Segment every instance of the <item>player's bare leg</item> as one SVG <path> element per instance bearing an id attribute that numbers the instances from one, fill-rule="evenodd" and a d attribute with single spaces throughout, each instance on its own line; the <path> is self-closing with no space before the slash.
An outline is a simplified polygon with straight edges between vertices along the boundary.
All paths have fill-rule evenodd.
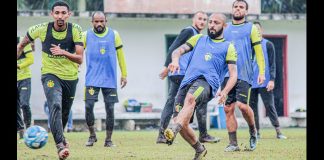
<path id="1" fill-rule="evenodd" d="M 175 120 L 175 127 L 171 129 L 167 129 L 165 132 L 165 136 L 170 145 L 172 143 L 176 136 L 179 131 L 181 135 L 193 148 L 194 148 L 196 153 L 194 159 L 197 160 L 201 159 L 203 157 L 207 154 L 207 150 L 206 149 L 198 140 L 194 133 L 193 129 L 189 126 L 189 122 L 192 115 L 193 114 L 195 105 L 196 105 L 195 98 L 192 94 L 188 93 L 185 100 L 184 106 L 180 112 Z"/>
<path id="2" fill-rule="evenodd" d="M 165 130 L 164 134 L 167 140 L 167 144 L 171 145 L 177 134 L 180 131 L 184 125 L 184 124 L 188 123 L 189 125 L 189 121 L 194 111 L 195 103 L 196 105 L 195 98 L 192 94 L 187 93 L 184 104 L 184 106 L 181 110 L 177 116 L 174 120 L 175 124 L 171 129 L 169 128 Z"/>
<path id="3" fill-rule="evenodd" d="M 228 146 L 225 149 L 226 152 L 239 151 L 240 149 L 237 144 L 237 138 L 236 131 L 238 127 L 237 123 L 237 119 L 236 119 L 234 111 L 235 111 L 235 103 L 231 103 L 230 105 L 225 105 L 224 109 L 226 116 L 226 127 L 228 131 L 229 136 L 229 140 L 230 142 Z"/>
<path id="4" fill-rule="evenodd" d="M 240 102 L 236 102 L 236 103 L 241 111 L 243 116 L 248 124 L 249 125 L 250 141 L 250 149 L 248 150 L 254 150 L 256 149 L 257 141 L 257 133 L 255 125 L 254 114 L 252 108 L 248 105 Z"/>

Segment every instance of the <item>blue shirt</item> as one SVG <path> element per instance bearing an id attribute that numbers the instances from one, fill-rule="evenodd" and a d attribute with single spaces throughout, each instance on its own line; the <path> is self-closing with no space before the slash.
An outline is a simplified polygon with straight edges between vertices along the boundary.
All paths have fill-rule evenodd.
<path id="1" fill-rule="evenodd" d="M 238 55 L 237 62 L 237 67 L 238 79 L 243 80 L 249 83 L 250 84 L 252 84 L 253 78 L 253 72 L 252 61 L 253 63 L 252 54 L 252 46 L 251 35 L 252 25 L 254 25 L 250 22 L 247 22 L 243 24 L 239 25 L 234 25 L 230 22 L 226 24 L 229 25 L 225 28 L 224 33 L 224 37 L 226 41 L 231 41 L 234 45 L 237 52 L 237 57 Z M 228 71 L 225 76 L 225 77 L 229 77 Z"/>
<path id="2" fill-rule="evenodd" d="M 190 61 L 192 56 L 192 52 L 188 52 L 190 53 L 187 53 L 180 57 L 179 62 L 180 70 L 179 74 L 178 72 L 175 72 L 173 75 L 169 70 L 168 76 L 183 75 L 185 75 L 185 72 L 187 68 L 188 64 Z M 192 36 L 199 34 L 196 29 L 191 26 L 189 26 L 185 28 L 189 28 L 193 31 L 194 35 Z"/>
<path id="3" fill-rule="evenodd" d="M 205 35 L 200 37 L 197 42 L 192 51 L 192 58 L 189 64 L 184 77 L 180 85 L 180 89 L 184 87 L 201 76 L 203 76 L 212 88 L 212 93 L 214 97 L 220 85 L 221 79 L 221 75 L 224 71 L 226 67 L 227 54 L 231 43 L 227 41 L 222 40 L 218 42 L 214 42 L 212 39 Z M 191 38 L 195 38 L 200 35 L 198 35 Z M 190 39 L 186 42 L 190 41 Z M 236 54 L 235 57 L 236 59 Z"/>
<path id="4" fill-rule="evenodd" d="M 254 73 L 253 80 L 252 88 L 257 88 L 266 87 L 268 83 L 270 80 L 270 68 L 268 54 L 267 49 L 267 45 L 266 47 L 268 40 L 264 39 L 262 39 L 261 43 L 264 56 L 265 62 L 265 79 L 264 83 L 263 83 L 259 85 L 258 84 L 257 82 L 259 73 L 259 69 L 257 64 L 256 59 L 254 59 L 253 64 L 253 69 Z"/>
<path id="5" fill-rule="evenodd" d="M 113 30 L 110 27 L 108 33 L 103 37 L 99 37 L 94 33 L 92 29 L 88 29 L 86 39 L 87 46 L 85 51 L 86 59 L 86 68 L 87 66 L 86 74 L 86 78 L 85 85 L 88 86 L 107 88 L 117 88 L 117 69 L 116 71 L 117 64 L 116 60 L 117 60 L 115 44 L 115 35 Z"/>

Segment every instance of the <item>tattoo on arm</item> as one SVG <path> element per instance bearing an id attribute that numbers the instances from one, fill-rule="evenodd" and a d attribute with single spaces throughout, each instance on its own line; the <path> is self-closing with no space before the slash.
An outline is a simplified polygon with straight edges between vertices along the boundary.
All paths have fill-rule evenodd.
<path id="1" fill-rule="evenodd" d="M 186 44 L 184 44 L 180 46 L 179 49 L 181 49 L 180 52 L 181 55 L 187 53 L 190 49 L 190 47 Z"/>
<path id="2" fill-rule="evenodd" d="M 31 43 L 31 42 L 28 37 L 27 34 L 20 43 L 20 47 L 23 48 L 30 43 Z"/>

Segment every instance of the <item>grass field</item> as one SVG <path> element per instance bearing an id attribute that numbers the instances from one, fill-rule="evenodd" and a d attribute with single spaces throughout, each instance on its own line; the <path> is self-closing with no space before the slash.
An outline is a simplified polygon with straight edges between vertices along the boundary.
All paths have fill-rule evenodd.
<path id="1" fill-rule="evenodd" d="M 113 135 L 113 141 L 118 147 L 109 148 L 103 147 L 104 144 L 105 132 L 98 132 L 97 134 L 98 142 L 92 147 L 85 147 L 84 145 L 88 137 L 88 132 L 80 132 L 64 133 L 70 144 L 70 153 L 69 160 L 138 160 L 157 160 L 155 159 L 189 160 L 193 158 L 194 154 L 194 150 L 184 141 L 180 135 L 178 135 L 173 145 L 169 146 L 165 144 L 156 144 L 157 130 L 152 130 L 148 131 L 115 131 Z M 261 129 L 261 138 L 258 143 L 257 149 L 253 152 L 245 151 L 236 152 L 232 153 L 224 152 L 224 148 L 228 145 L 228 136 L 226 130 L 219 130 L 215 129 L 209 130 L 210 135 L 221 137 L 221 142 L 214 144 L 205 144 L 208 151 L 205 159 L 212 160 L 229 160 L 233 159 L 244 160 L 306 160 L 306 128 L 291 128 L 283 129 L 282 132 L 289 138 L 285 140 L 279 140 L 275 138 L 275 129 Z M 21 140 L 17 142 L 17 160 L 39 160 L 58 159 L 56 150 L 53 139 L 52 134 L 49 134 L 49 140 L 45 147 L 37 150 L 29 149 Z M 242 150 L 244 146 L 249 144 L 248 129 L 238 129 L 238 142 Z"/>

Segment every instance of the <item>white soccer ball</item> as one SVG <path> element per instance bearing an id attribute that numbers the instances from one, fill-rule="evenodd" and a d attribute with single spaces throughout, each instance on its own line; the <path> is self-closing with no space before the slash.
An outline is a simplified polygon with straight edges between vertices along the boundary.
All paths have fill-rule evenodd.
<path id="1" fill-rule="evenodd" d="M 48 134 L 46 130 L 43 127 L 35 125 L 30 127 L 29 127 L 24 134 L 24 141 L 27 146 L 32 149 L 37 149 L 41 148 L 45 146 L 48 140 Z"/>

